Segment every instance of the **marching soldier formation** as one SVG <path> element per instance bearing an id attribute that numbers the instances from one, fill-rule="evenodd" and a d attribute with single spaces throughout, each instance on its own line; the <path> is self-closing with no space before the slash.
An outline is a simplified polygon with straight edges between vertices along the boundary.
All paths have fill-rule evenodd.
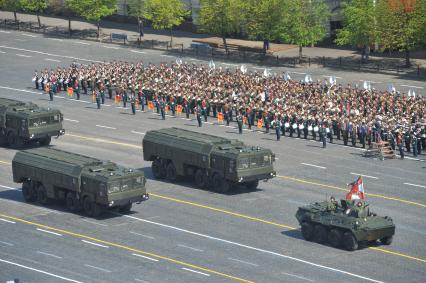
<path id="1" fill-rule="evenodd" d="M 221 118 L 228 126 L 235 118 L 240 134 L 244 125 L 250 129 L 255 125 L 265 128 L 266 133 L 271 128 L 275 129 L 278 140 L 288 132 L 290 137 L 318 140 L 326 147 L 327 139 L 333 144 L 333 139 L 342 140 L 344 145 L 360 146 L 364 148 L 373 142 L 388 140 L 393 149 L 398 147 L 402 158 L 405 152 L 412 152 L 415 157 L 426 149 L 426 98 L 422 96 L 409 96 L 396 92 L 369 90 L 350 85 L 330 84 L 324 81 L 306 83 L 275 76 L 266 76 L 257 72 L 244 72 L 240 70 L 212 69 L 205 65 L 187 64 L 152 64 L 121 62 L 113 62 L 101 64 L 79 65 L 73 64 L 67 68 L 60 68 L 36 72 L 33 79 L 36 88 L 46 90 L 52 101 L 55 93 L 72 90 L 78 100 L 81 93 L 87 94 L 91 91 L 99 109 L 104 102 L 106 91 L 109 98 L 120 99 L 124 108 L 129 100 L 133 115 L 139 107 L 143 112 L 146 105 L 153 105 L 164 120 L 169 109 L 174 116 L 177 109 L 185 113 L 187 120 L 191 114 L 195 115 L 199 126 L 210 117 L 217 119 Z"/>

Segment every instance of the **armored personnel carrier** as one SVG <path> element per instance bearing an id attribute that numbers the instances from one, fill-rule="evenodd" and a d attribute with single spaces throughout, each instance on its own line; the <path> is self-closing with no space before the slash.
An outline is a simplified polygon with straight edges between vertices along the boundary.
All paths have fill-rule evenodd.
<path id="1" fill-rule="evenodd" d="M 385 245 L 390 245 L 395 231 L 395 226 L 392 219 L 388 216 L 382 217 L 370 212 L 368 205 L 361 201 L 356 202 L 345 200 L 341 200 L 340 204 L 333 201 L 318 202 L 305 206 L 299 208 L 295 215 L 301 226 L 301 231 L 304 238 L 309 241 L 313 240 L 319 243 L 324 243 L 328 242 L 332 247 L 342 247 L 350 251 L 358 249 L 359 243 L 362 242 L 372 243 L 378 240 Z"/>
<path id="2" fill-rule="evenodd" d="M 18 183 L 22 183 L 22 191 L 24 199 L 28 202 L 37 201 L 41 204 L 46 204 L 51 200 L 64 200 L 69 211 L 77 211 L 82 208 L 88 216 L 98 217 L 106 208 L 118 207 L 123 212 L 129 212 L 134 202 L 140 202 L 148 199 L 145 186 L 145 179 L 143 171 L 135 170 L 123 167 L 109 161 L 103 161 L 93 158 L 53 148 L 43 147 L 16 152 L 12 162 L 13 180 Z"/>
<path id="3" fill-rule="evenodd" d="M 158 130 L 148 131 L 145 135 L 143 141 L 143 150 L 144 160 L 152 162 L 152 170 L 154 177 L 160 179 L 165 178 L 170 181 L 175 181 L 178 176 L 191 177 L 199 188 L 208 188 L 221 193 L 228 191 L 233 184 L 244 184 L 248 189 L 253 190 L 258 186 L 259 180 L 266 180 L 273 178 L 276 174 L 273 168 L 274 156 L 271 150 L 253 146 L 248 146 L 239 141 L 177 128 L 166 128 Z"/>
<path id="4" fill-rule="evenodd" d="M 64 135 L 65 131 L 62 126 L 63 116 L 59 110 L 38 107 L 36 104 L 23 102 L 15 100 L 3 98 L 0 98 L 0 145 L 4 145 L 18 148 L 26 143 L 33 142 L 38 142 L 42 145 L 49 145 L 51 141 L 52 136 Z"/>

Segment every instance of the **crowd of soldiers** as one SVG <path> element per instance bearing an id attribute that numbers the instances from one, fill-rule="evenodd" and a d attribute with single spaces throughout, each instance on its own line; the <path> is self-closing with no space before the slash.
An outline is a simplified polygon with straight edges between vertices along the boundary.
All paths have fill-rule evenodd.
<path id="1" fill-rule="evenodd" d="M 244 125 L 250 129 L 254 126 L 264 128 L 267 132 L 274 128 L 278 141 L 281 136 L 287 134 L 291 137 L 320 139 L 325 147 L 327 140 L 342 139 L 344 145 L 360 146 L 364 148 L 374 142 L 385 140 L 389 142 L 393 149 L 399 148 L 402 159 L 406 150 L 416 156 L 426 149 L 426 97 L 402 94 L 398 92 L 383 91 L 361 88 L 356 85 L 331 84 L 327 81 L 308 82 L 292 80 L 286 76 L 273 75 L 269 73 L 249 72 L 244 68 L 233 70 L 179 62 L 159 65 L 113 61 L 109 63 L 84 65 L 73 64 L 68 67 L 36 72 L 34 78 L 36 88 L 48 89 L 52 100 L 55 93 L 71 88 L 78 100 L 81 93 L 93 95 L 100 109 L 106 98 L 113 99 L 119 98 L 124 108 L 129 101 L 133 112 L 139 107 L 144 110 L 147 105 L 153 105 L 164 120 L 168 109 L 174 116 L 178 107 L 189 118 L 190 113 L 196 115 L 199 126 L 210 117 L 221 117 L 227 125 L 236 120 L 240 133 Z"/>

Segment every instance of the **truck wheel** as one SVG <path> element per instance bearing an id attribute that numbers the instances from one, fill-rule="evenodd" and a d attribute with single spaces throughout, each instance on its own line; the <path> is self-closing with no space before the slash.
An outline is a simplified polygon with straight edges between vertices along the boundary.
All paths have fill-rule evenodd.
<path id="1" fill-rule="evenodd" d="M 384 245 L 389 245 L 391 244 L 393 240 L 393 236 L 388 236 L 390 237 L 385 237 L 380 239 L 380 242 Z"/>
<path id="2" fill-rule="evenodd" d="M 66 206 L 69 211 L 74 212 L 78 210 L 79 208 L 79 204 L 77 199 L 75 193 L 72 192 L 68 192 L 66 196 Z"/>
<path id="3" fill-rule="evenodd" d="M 37 200 L 39 204 L 45 205 L 49 203 L 49 199 L 47 195 L 47 192 L 45 188 L 42 184 L 40 184 L 37 189 Z"/>
<path id="4" fill-rule="evenodd" d="M 130 203 L 125 205 L 124 205 L 120 207 L 119 211 L 122 213 L 128 213 L 130 212 L 132 207 L 132 203 Z"/>
<path id="5" fill-rule="evenodd" d="M 353 251 L 358 249 L 358 243 L 357 241 L 351 232 L 345 232 L 343 235 L 343 245 L 345 249 L 349 251 Z"/>
<path id="6" fill-rule="evenodd" d="M 327 238 L 327 231 L 325 227 L 321 225 L 316 225 L 314 228 L 314 238 L 315 242 L 319 243 L 323 243 L 326 242 Z"/>
<path id="7" fill-rule="evenodd" d="M 159 159 L 155 159 L 152 163 L 152 170 L 153 174 L 156 179 L 161 179 L 165 177 L 163 166 L 160 160 Z"/>
<path id="8" fill-rule="evenodd" d="M 36 200 L 37 196 L 37 195 L 32 182 L 30 181 L 24 181 L 22 185 L 22 190 L 23 196 L 26 202 L 33 202 Z"/>
<path id="9" fill-rule="evenodd" d="M 212 183 L 212 187 L 215 192 L 222 193 L 226 193 L 228 190 L 229 192 L 230 187 L 229 183 L 222 177 L 218 174 L 214 174 L 213 177 Z"/>
<path id="10" fill-rule="evenodd" d="M 248 182 L 245 184 L 247 189 L 250 190 L 256 190 L 259 184 L 259 181 L 258 180 L 254 181 Z"/>
<path id="11" fill-rule="evenodd" d="M 51 142 L 51 138 L 52 137 L 48 136 L 44 138 L 39 140 L 40 145 L 45 146 L 49 145 Z"/>
<path id="12" fill-rule="evenodd" d="M 313 230 L 314 228 L 312 224 L 308 222 L 303 222 L 301 226 L 301 228 L 302 236 L 303 236 L 305 240 L 311 241 L 313 238 Z"/>
<path id="13" fill-rule="evenodd" d="M 332 246 L 336 248 L 340 246 L 342 243 L 342 232 L 338 229 L 332 229 L 329 234 L 328 237 L 328 241 L 331 245 Z"/>
<path id="14" fill-rule="evenodd" d="M 90 217 L 97 217 L 102 213 L 102 209 L 99 205 L 92 201 L 91 201 L 89 197 L 85 197 L 84 201 L 83 202 L 83 208 L 86 214 Z"/>
<path id="15" fill-rule="evenodd" d="M 167 180 L 172 182 L 176 180 L 176 169 L 172 161 L 170 161 L 166 168 L 166 178 Z"/>
<path id="16" fill-rule="evenodd" d="M 194 178 L 196 186 L 203 189 L 206 188 L 207 183 L 207 179 L 203 169 L 197 169 L 196 173 Z"/>
<path id="17" fill-rule="evenodd" d="M 7 145 L 12 148 L 18 148 L 22 147 L 24 143 L 22 138 L 20 137 L 19 137 L 12 132 L 9 132 L 7 138 Z"/>

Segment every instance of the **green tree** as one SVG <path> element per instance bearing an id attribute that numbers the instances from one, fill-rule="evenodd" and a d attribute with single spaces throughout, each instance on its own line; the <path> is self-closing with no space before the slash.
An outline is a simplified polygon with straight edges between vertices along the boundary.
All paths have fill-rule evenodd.
<path id="1" fill-rule="evenodd" d="M 344 19 L 343 24 L 343 28 L 337 31 L 337 37 L 335 41 L 338 45 L 351 45 L 357 47 L 361 47 L 365 48 L 365 54 L 368 55 L 370 46 L 375 43 L 376 43 L 377 37 L 376 16 L 375 1 L 371 0 L 353 0 L 343 4 L 343 15 Z"/>
<path id="2" fill-rule="evenodd" d="M 128 0 L 129 14 L 130 15 L 136 17 L 137 17 L 139 33 L 139 41 L 141 40 L 141 36 L 143 36 L 143 27 L 144 7 L 144 0 Z"/>
<path id="3" fill-rule="evenodd" d="M 99 39 L 100 33 L 100 20 L 104 17 L 111 15 L 116 11 L 116 0 L 66 0 L 66 6 L 71 10 L 85 19 L 89 21 L 95 21 L 97 25 L 97 36 Z"/>
<path id="4" fill-rule="evenodd" d="M 426 43 L 426 0 L 408 1 L 397 0 L 390 2 L 387 0 L 377 0 L 377 27 L 379 42 L 382 48 L 385 49 L 401 51 L 405 51 L 406 66 L 409 67 L 411 65 L 410 58 L 410 51 Z M 411 2 L 415 2 L 414 6 L 410 7 L 405 4 Z"/>
<path id="5" fill-rule="evenodd" d="M 298 45 L 299 47 L 299 58 L 302 58 L 302 50 L 303 46 L 311 45 L 312 46 L 322 40 L 326 35 L 326 28 L 327 20 L 330 15 L 329 9 L 323 0 L 285 0 L 285 15 L 283 18 L 281 36 L 283 40 Z"/>
<path id="6" fill-rule="evenodd" d="M 226 35 L 230 33 L 236 32 L 240 30 L 240 26 L 242 22 L 243 13 L 241 13 L 243 6 L 240 0 L 200 0 L 200 8 L 198 18 L 198 26 L 201 31 L 209 33 L 214 34 L 221 37 L 226 51 L 228 51 L 226 40 Z"/>
<path id="7" fill-rule="evenodd" d="M 246 21 L 245 25 L 247 34 L 250 39 L 267 41 L 271 41 L 279 39 L 280 35 L 281 21 L 284 15 L 284 0 L 248 0 L 244 2 L 245 12 L 245 17 Z"/>
<path id="8" fill-rule="evenodd" d="M 162 0 L 145 0 L 144 7 L 144 12 L 143 14 L 145 18 L 151 21 L 153 28 L 158 29 L 170 29 L 171 45 L 173 44 L 173 27 L 180 25 L 184 21 L 184 17 L 188 15 L 189 13 L 184 3 L 180 0 L 170 0 L 166 1 Z"/>
<path id="9" fill-rule="evenodd" d="M 27 11 L 34 13 L 37 15 L 37 18 L 40 29 L 41 27 L 41 23 L 40 16 L 39 14 L 43 12 L 48 6 L 48 0 L 22 0 L 22 5 L 24 10 Z"/>
<path id="10" fill-rule="evenodd" d="M 18 11 L 22 9 L 22 1 L 20 0 L 1 0 L 0 5 L 0 7 L 4 10 L 13 12 L 16 25 L 18 23 L 17 14 Z"/>

